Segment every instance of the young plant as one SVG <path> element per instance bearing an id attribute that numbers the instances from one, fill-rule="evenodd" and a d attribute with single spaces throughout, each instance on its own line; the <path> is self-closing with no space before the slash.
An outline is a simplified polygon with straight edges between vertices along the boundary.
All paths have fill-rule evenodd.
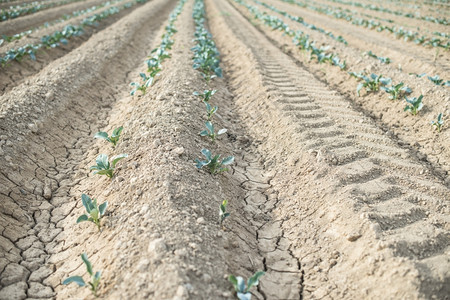
<path id="1" fill-rule="evenodd" d="M 97 293 L 100 280 L 101 272 L 99 271 L 94 274 L 93 271 L 92 266 L 88 258 L 86 253 L 82 253 L 81 257 L 87 268 L 87 271 L 91 277 L 91 281 L 86 284 L 86 283 L 81 276 L 72 276 L 64 280 L 62 284 L 66 285 L 71 283 L 74 282 L 77 284 L 81 287 L 88 286 L 95 297 L 98 297 Z"/>
<path id="2" fill-rule="evenodd" d="M 208 102 L 211 98 L 217 91 L 218 90 L 204 90 L 202 94 L 196 91 L 193 94 L 193 95 L 202 97 L 202 101 L 204 102 Z"/>
<path id="3" fill-rule="evenodd" d="M 224 166 L 229 165 L 234 162 L 234 158 L 235 157 L 231 156 L 225 158 L 220 161 L 220 154 L 213 156 L 209 150 L 207 149 L 202 149 L 201 152 L 206 158 L 206 160 L 202 161 L 198 159 L 195 160 L 197 164 L 196 165 L 197 168 L 200 169 L 206 166 L 211 174 L 218 174 L 229 170 Z"/>
<path id="4" fill-rule="evenodd" d="M 389 78 L 383 78 L 382 75 L 378 75 L 371 73 L 370 77 L 364 76 L 362 76 L 363 82 L 360 83 L 357 87 L 357 93 L 359 97 L 360 95 L 360 91 L 363 87 L 367 89 L 365 90 L 368 92 L 374 91 L 378 91 L 380 86 L 380 84 L 385 85 L 387 85 L 391 83 L 391 79 Z"/>
<path id="5" fill-rule="evenodd" d="M 116 165 L 118 161 L 124 158 L 128 157 L 128 154 L 121 154 L 114 156 L 111 158 L 111 162 L 109 162 L 108 157 L 106 154 L 101 154 L 97 157 L 96 161 L 96 165 L 90 167 L 90 170 L 95 170 L 93 174 L 105 175 L 111 178 L 113 177 L 113 173 Z"/>
<path id="6" fill-rule="evenodd" d="M 123 129 L 123 126 L 117 127 L 119 128 L 114 129 L 110 137 L 109 138 L 108 133 L 104 132 L 97 132 L 94 136 L 94 138 L 99 138 L 104 139 L 109 142 L 110 142 L 114 148 L 119 140 L 121 133 Z"/>
<path id="7" fill-rule="evenodd" d="M 441 80 L 439 75 L 434 75 L 436 76 L 431 77 L 433 76 L 428 76 L 428 79 L 436 85 L 443 85 L 443 80 L 442 78 Z"/>
<path id="8" fill-rule="evenodd" d="M 381 89 L 390 94 L 389 99 L 390 99 L 394 100 L 399 98 L 401 95 L 405 94 L 409 94 L 413 91 L 408 87 L 406 85 L 405 87 L 403 82 L 400 83 L 389 87 L 381 87 Z"/>
<path id="9" fill-rule="evenodd" d="M 228 203 L 228 200 L 223 200 L 219 208 L 219 223 L 222 228 L 223 228 L 223 223 L 226 218 L 230 216 L 230 213 L 225 211 Z"/>
<path id="10" fill-rule="evenodd" d="M 136 82 L 129 83 L 131 84 L 129 85 L 134 87 L 134 88 L 130 93 L 131 96 L 136 95 L 134 94 L 138 91 L 141 91 L 143 95 L 144 94 L 146 93 L 146 89 L 153 84 L 154 78 L 155 77 L 149 77 L 144 73 L 139 73 L 140 77 L 142 78 L 144 83 L 143 84 Z"/>
<path id="11" fill-rule="evenodd" d="M 214 125 L 209 121 L 205 122 L 206 130 L 204 130 L 199 133 L 201 137 L 202 136 L 209 136 L 213 142 L 215 141 L 216 137 L 222 134 L 227 132 L 227 129 L 220 129 L 216 134 L 214 130 Z"/>
<path id="12" fill-rule="evenodd" d="M 232 283 L 237 294 L 237 298 L 240 300 L 251 300 L 251 293 L 248 291 L 254 286 L 258 286 L 260 277 L 264 275 L 266 273 L 263 271 L 258 271 L 251 277 L 247 280 L 247 284 L 246 284 L 244 279 L 240 276 L 235 277 L 234 275 L 229 275 L 228 280 Z"/>
<path id="13" fill-rule="evenodd" d="M 434 121 L 434 120 L 430 122 L 432 126 L 436 126 L 434 127 L 439 131 L 437 132 L 441 132 L 441 129 L 444 124 L 443 115 L 444 114 L 440 113 L 439 114 L 436 121 Z"/>
<path id="14" fill-rule="evenodd" d="M 97 225 L 99 232 L 100 230 L 101 225 L 100 224 L 100 220 L 104 215 L 106 211 L 107 206 L 108 202 L 105 202 L 100 205 L 97 204 L 97 200 L 96 199 L 92 200 L 90 197 L 85 194 L 82 194 L 81 199 L 82 197 L 82 203 L 86 210 L 87 214 L 84 214 L 79 217 L 76 222 L 77 224 L 81 222 L 88 221 L 92 222 L 96 225 Z"/>
<path id="15" fill-rule="evenodd" d="M 217 106 L 211 106 L 208 102 L 204 102 L 206 106 L 207 118 L 208 121 L 211 120 L 212 117 L 216 112 L 218 108 Z"/>
<path id="16" fill-rule="evenodd" d="M 409 111 L 414 115 L 416 115 L 423 107 L 422 98 L 423 100 L 423 95 L 420 95 L 419 98 L 414 97 L 412 98 L 407 98 L 405 95 L 405 99 L 410 105 L 407 104 L 405 108 L 404 107 L 404 111 Z"/>

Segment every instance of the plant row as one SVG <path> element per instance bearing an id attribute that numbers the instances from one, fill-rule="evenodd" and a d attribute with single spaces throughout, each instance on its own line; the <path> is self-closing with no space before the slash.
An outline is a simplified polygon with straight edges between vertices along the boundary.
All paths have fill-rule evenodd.
<path id="1" fill-rule="evenodd" d="M 310 60 L 315 59 L 320 63 L 324 63 L 325 62 L 338 67 L 343 70 L 347 68 L 346 61 L 342 61 L 336 53 L 328 52 L 331 46 L 321 46 L 318 48 L 315 41 L 311 40 L 308 35 L 299 30 L 295 31 L 291 29 L 283 20 L 275 16 L 261 12 L 258 8 L 247 3 L 242 0 L 233 0 L 237 3 L 247 8 L 254 18 L 260 20 L 267 26 L 271 27 L 272 29 L 281 31 L 288 36 L 293 37 L 293 43 L 303 51 L 309 52 L 310 56 Z"/>
<path id="2" fill-rule="evenodd" d="M 413 18 L 426 21 L 444 25 L 449 25 L 447 18 L 438 18 L 431 16 L 421 16 L 420 13 L 414 13 L 410 12 L 406 13 L 402 11 L 397 11 L 382 7 L 383 6 L 377 6 L 373 4 L 369 4 L 361 3 L 353 1 L 337 0 L 326 0 L 328 1 L 341 4 L 348 5 L 365 9 L 368 9 L 374 11 L 392 14 L 397 16 L 401 16 L 409 18 Z"/>
<path id="3" fill-rule="evenodd" d="M 414 116 L 422 109 L 423 105 L 422 101 L 423 95 L 418 96 L 420 97 L 407 98 L 406 95 L 412 93 L 411 89 L 405 86 L 403 82 L 393 84 L 391 78 L 385 78 L 381 75 L 372 74 L 368 76 L 364 73 L 349 72 L 350 75 L 356 78 L 360 82 L 357 87 L 357 94 L 360 95 L 360 92 L 364 87 L 367 93 L 378 91 L 380 88 L 390 95 L 389 99 L 399 99 L 403 97 L 407 103 L 404 110 L 411 112 Z M 267 25 L 274 29 L 278 29 L 288 36 L 294 36 L 293 42 L 301 50 L 309 50 L 311 57 L 316 57 L 318 62 L 329 62 L 333 65 L 339 65 L 339 61 L 336 62 L 332 60 L 338 58 L 332 54 L 326 54 L 327 47 L 322 47 L 318 49 L 310 44 L 314 44 L 309 41 L 308 36 L 304 36 L 301 32 L 296 32 L 289 28 L 289 26 L 280 19 L 260 12 L 257 8 L 246 3 L 242 0 L 233 0 L 246 7 L 253 15 L 257 19 L 261 20 Z M 442 114 L 439 114 L 437 121 L 432 121 L 433 126 L 439 125 L 438 131 L 440 132 L 443 122 Z M 439 85 L 446 85 L 438 76 L 428 78 Z M 370 56 L 375 56 L 386 63 L 391 61 L 387 58 L 381 58 L 370 52 L 366 53 Z M 340 67 L 343 71 L 346 66 L 344 62 Z"/>
<path id="4" fill-rule="evenodd" d="M 2 39 L 0 39 L 0 46 L 5 42 L 10 42 L 14 41 L 19 40 L 25 36 L 27 36 L 34 32 L 44 28 L 48 28 L 48 27 L 56 24 L 61 23 L 73 18 L 88 14 L 97 10 L 101 8 L 119 3 L 125 0 L 114 0 L 112 1 L 107 1 L 99 5 L 90 7 L 90 8 L 75 11 L 70 14 L 67 14 L 62 17 L 61 18 L 51 22 L 46 22 L 44 25 L 31 29 L 12 35 L 13 36 L 2 35 Z"/>
<path id="5" fill-rule="evenodd" d="M 46 2 L 37 2 L 27 3 L 23 5 L 19 5 L 11 7 L 8 9 L 0 9 L 0 22 L 19 17 L 25 15 L 34 13 L 42 10 L 67 4 L 75 2 L 82 1 L 83 0 L 62 0 L 64 1 L 44 3 Z"/>
<path id="6" fill-rule="evenodd" d="M 87 222 L 91 222 L 96 225 L 99 231 L 101 230 L 101 218 L 105 215 L 108 203 L 106 202 L 99 205 L 96 199 L 91 199 L 87 194 L 82 194 L 81 199 L 86 212 L 77 218 L 76 223 Z M 88 273 L 90 277 L 90 281 L 86 282 L 82 276 L 72 276 L 64 280 L 63 284 L 75 283 L 81 287 L 88 287 L 94 296 L 98 297 L 98 292 L 101 276 L 101 271 L 94 272 L 91 262 L 90 262 L 86 253 L 82 253 L 81 257 L 86 267 Z M 128 157 L 128 154 L 121 154 L 113 156 L 110 160 L 106 154 L 100 154 L 96 159 L 96 165 L 89 167 L 95 174 L 107 176 L 109 178 L 113 178 L 117 163 L 122 159 Z M 176 31 L 174 27 L 174 23 L 177 17 L 181 12 L 184 5 L 187 0 L 180 0 L 179 3 L 172 12 L 169 17 L 169 25 L 166 26 L 166 32 L 163 36 L 161 45 L 169 44 L 169 46 L 160 46 L 151 52 L 156 52 L 162 50 L 167 51 L 173 43 L 173 42 L 170 38 Z M 97 132 L 94 137 L 107 141 L 115 148 L 120 139 L 123 128 L 122 126 L 113 130 L 112 134 L 109 136 L 107 132 Z"/>
<path id="7" fill-rule="evenodd" d="M 412 41 L 419 45 L 425 46 L 440 47 L 446 49 L 450 49 L 450 43 L 434 37 L 430 38 L 413 31 L 403 29 L 403 27 L 391 26 L 382 25 L 380 22 L 356 17 L 339 9 L 337 9 L 330 7 L 323 8 L 304 3 L 296 0 L 279 0 L 281 1 L 297 5 L 301 7 L 309 9 L 319 13 L 334 17 L 335 18 L 345 20 L 353 25 L 365 27 L 369 29 L 374 29 L 378 32 L 386 31 L 392 34 L 397 38 L 406 41 Z"/>
<path id="8" fill-rule="evenodd" d="M 60 32 L 59 30 L 49 35 L 42 36 L 40 42 L 35 44 L 27 44 L 21 47 L 9 49 L 4 56 L 0 57 L 0 62 L 3 67 L 10 61 L 16 60 L 17 61 L 21 61 L 24 57 L 29 56 L 32 60 L 36 60 L 36 55 L 37 51 L 44 47 L 48 49 L 57 47 L 68 44 L 69 39 L 73 37 L 82 35 L 84 32 L 84 27 L 88 26 L 93 27 L 98 25 L 98 22 L 108 18 L 109 16 L 117 14 L 124 9 L 127 9 L 138 3 L 143 3 L 148 0 L 134 0 L 133 2 L 129 2 L 121 6 L 113 6 L 101 12 L 85 18 L 81 21 L 79 25 L 66 25 Z"/>
<path id="9" fill-rule="evenodd" d="M 211 35 L 205 27 L 205 20 L 206 14 L 203 0 L 194 0 L 193 17 L 195 24 L 195 40 L 196 45 L 191 49 L 194 53 L 193 60 L 193 68 L 199 71 L 208 85 L 214 77 L 222 77 L 222 70 L 219 65 L 220 63 L 219 53 L 213 40 Z M 211 143 L 215 143 L 217 137 L 227 132 L 227 129 L 219 129 L 217 133 L 211 120 L 218 109 L 218 107 L 211 104 L 212 97 L 218 90 L 205 90 L 202 92 L 194 92 L 193 94 L 201 99 L 206 108 L 206 114 L 205 129 L 199 133 L 200 136 L 209 138 Z M 200 151 L 205 156 L 205 160 L 196 159 L 196 167 L 199 169 L 206 168 L 213 176 L 229 170 L 227 166 L 234 162 L 234 156 L 229 156 L 222 159 L 220 154 L 213 155 L 210 150 L 205 148 Z M 236 293 L 237 298 L 241 300 L 251 300 L 250 288 L 259 284 L 259 279 L 266 273 L 262 271 L 256 271 L 246 282 L 242 276 L 229 275 L 228 279 L 232 284 Z M 219 206 L 219 225 L 223 230 L 223 221 L 231 215 L 227 210 L 228 200 L 223 200 Z"/>
<path id="10" fill-rule="evenodd" d="M 331 32 L 323 29 L 314 25 L 315 24 L 310 24 L 304 21 L 303 17 L 295 16 L 291 15 L 284 11 L 280 10 L 274 6 L 265 3 L 257 0 L 252 0 L 256 3 L 265 7 L 290 19 L 301 24 L 302 25 L 312 30 L 313 30 L 317 31 L 334 39 L 346 45 L 348 44 L 346 40 L 341 36 L 336 36 Z"/>
<path id="11" fill-rule="evenodd" d="M 150 56 L 145 62 L 147 66 L 147 73 L 141 72 L 140 75 L 140 82 L 133 82 L 129 84 L 134 88 L 129 94 L 134 95 L 137 91 L 141 91 L 144 95 L 148 87 L 152 86 L 159 76 L 162 69 L 162 65 L 163 61 L 171 57 L 169 50 L 171 50 L 174 43 L 172 37 L 177 31 L 174 25 L 177 18 L 182 11 L 184 5 L 187 0 L 180 0 L 178 4 L 169 16 L 169 20 L 168 24 L 165 28 L 165 32 L 162 37 L 162 41 L 160 45 L 156 48 L 151 51 Z"/>

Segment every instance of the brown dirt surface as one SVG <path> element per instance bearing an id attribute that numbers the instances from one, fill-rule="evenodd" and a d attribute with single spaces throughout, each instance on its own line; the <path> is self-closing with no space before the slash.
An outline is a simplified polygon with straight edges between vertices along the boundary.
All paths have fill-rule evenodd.
<path id="1" fill-rule="evenodd" d="M 448 81 L 449 51 L 442 51 L 433 59 L 433 51 L 276 0 L 264 1 L 347 39 L 347 46 L 248 0 L 249 4 L 284 21 L 292 29 L 305 31 L 318 45 L 327 45 L 348 63 L 348 71 L 316 62 L 297 49 L 290 38 L 254 19 L 247 9 L 232 0 L 205 0 L 206 24 L 217 46 L 224 75 L 207 83 L 192 66 L 195 26 L 192 15 L 195 0 L 188 0 L 174 24 L 177 29 L 169 58 L 164 61 L 157 82 L 142 93 L 130 97 L 130 82 L 138 81 L 151 50 L 158 47 L 177 0 L 151 0 L 120 13 L 65 46 L 37 53 L 37 61 L 25 59 L 0 70 L 0 300 L 31 299 L 96 299 L 87 288 L 61 284 L 69 276 L 89 277 L 79 255 L 86 252 L 95 271 L 101 271 L 99 299 L 237 299 L 227 275 L 249 277 L 260 269 L 265 272 L 257 287 L 250 290 L 254 299 L 447 299 L 450 294 L 450 168 L 449 87 L 433 85 L 426 77 L 420 79 L 407 73 L 439 74 Z M 424 95 L 424 108 L 415 117 L 403 111 L 404 100 L 391 101 L 384 92 L 355 94 L 357 82 L 348 72 L 365 70 L 390 77 L 396 82 L 403 81 L 414 90 L 413 96 Z M 217 89 L 210 102 L 219 108 L 212 120 L 216 129 L 228 129 L 214 143 L 198 134 L 205 128 L 205 104 L 192 92 Z M 218 155 L 236 157 L 229 171 L 216 175 L 194 167 L 203 147 Z M 93 223 L 75 223 L 83 212 L 82 193 L 109 204 L 99 232 Z M 111 156 L 126 152 L 129 156 L 119 162 L 112 179 L 93 174 L 89 169 L 101 153 Z M 110 132 L 121 125 L 125 128 L 116 147 L 93 137 L 98 130 Z M 445 122 L 442 132 L 435 131 L 428 122 L 443 111 Z M 219 226 L 219 205 L 226 198 L 231 216 Z M 388 66 L 362 53 L 369 50 L 392 59 Z M 44 13 L 37 22 L 48 21 Z"/>

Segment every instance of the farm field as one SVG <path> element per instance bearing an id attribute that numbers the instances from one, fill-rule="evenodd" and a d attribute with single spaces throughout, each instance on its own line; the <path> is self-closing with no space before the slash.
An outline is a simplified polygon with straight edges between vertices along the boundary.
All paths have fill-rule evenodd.
<path id="1" fill-rule="evenodd" d="M 29 299 L 445 299 L 450 295 L 450 74 L 449 4 L 444 1 L 290 0 L 0 0 L 0 300 Z"/>

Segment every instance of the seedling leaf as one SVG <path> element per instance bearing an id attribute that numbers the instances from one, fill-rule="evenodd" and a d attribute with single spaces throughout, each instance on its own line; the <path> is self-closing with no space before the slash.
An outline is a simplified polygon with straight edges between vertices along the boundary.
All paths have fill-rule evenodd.
<path id="1" fill-rule="evenodd" d="M 89 273 L 92 277 L 93 273 L 92 266 L 89 260 L 88 259 L 86 252 L 85 254 L 84 252 L 81 256 L 82 259 L 86 266 L 88 274 Z"/>
<path id="2" fill-rule="evenodd" d="M 78 218 L 76 222 L 77 224 L 84 221 L 88 221 L 88 216 L 84 214 L 82 215 Z"/>
<path id="3" fill-rule="evenodd" d="M 64 280 L 62 284 L 65 285 L 69 284 L 73 282 L 77 284 L 81 287 L 84 287 L 86 284 L 82 277 L 80 276 L 72 276 Z"/>

